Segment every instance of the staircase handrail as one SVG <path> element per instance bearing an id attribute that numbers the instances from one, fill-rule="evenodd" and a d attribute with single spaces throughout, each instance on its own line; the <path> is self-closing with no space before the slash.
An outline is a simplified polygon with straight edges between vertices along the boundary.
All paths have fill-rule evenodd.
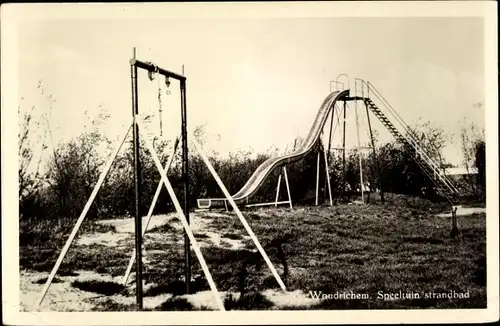
<path id="1" fill-rule="evenodd" d="M 372 83 L 368 81 L 367 83 L 368 91 L 369 93 L 370 88 L 372 89 L 375 95 L 388 109 L 389 111 L 403 127 L 403 129 L 413 138 L 412 140 L 421 148 L 419 149 L 423 149 L 423 146 L 419 143 L 418 138 L 415 132 L 406 124 L 402 118 L 397 112 L 389 103 L 381 93 Z M 431 143 L 430 142 L 430 146 L 434 147 L 435 150 L 438 151 L 438 149 L 435 144 Z M 437 166 L 437 165 L 434 161 L 433 163 Z"/>
<path id="2" fill-rule="evenodd" d="M 374 86 L 371 82 L 360 81 L 367 86 L 368 95 L 371 87 L 374 95 L 381 101 L 391 114 L 400 124 L 406 132 L 407 136 L 405 137 L 413 147 L 417 150 L 419 154 L 423 156 L 432 169 L 436 171 L 437 176 L 441 179 L 452 192 L 458 193 L 457 189 L 440 169 L 436 163 L 430 158 L 422 147 L 416 139 L 416 135 L 415 134 L 404 121 L 394 108 L 390 105 L 383 95 Z"/>

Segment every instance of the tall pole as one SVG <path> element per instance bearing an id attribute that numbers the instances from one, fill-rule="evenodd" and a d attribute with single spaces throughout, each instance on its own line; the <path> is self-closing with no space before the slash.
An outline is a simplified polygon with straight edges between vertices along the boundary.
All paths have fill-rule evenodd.
<path id="1" fill-rule="evenodd" d="M 333 124 L 335 109 L 335 104 L 332 108 L 331 113 L 331 121 L 329 133 L 328 146 L 328 150 L 327 152 L 329 158 L 330 156 L 331 150 L 331 146 L 332 134 Z M 329 177 L 330 176 L 326 176 L 328 183 L 330 182 Z M 324 196 L 326 196 L 326 186 L 325 189 Z M 327 161 L 328 160 L 325 160 L 325 165 Z M 327 165 L 327 169 L 329 168 Z"/>
<path id="2" fill-rule="evenodd" d="M 185 80 L 180 80 L 181 106 L 181 122 L 182 128 L 181 132 L 182 136 L 182 170 L 184 185 L 184 207 L 183 212 L 189 225 L 190 222 L 189 211 L 190 210 L 189 203 L 189 198 L 188 155 L 187 125 L 186 95 L 186 84 Z M 191 270 L 190 239 L 187 233 L 185 232 L 184 240 L 185 246 L 185 272 L 186 294 L 190 294 Z M 182 75 L 184 75 L 184 64 L 182 67 Z"/>
<path id="3" fill-rule="evenodd" d="M 361 146 L 360 142 L 359 125 L 358 103 L 356 99 L 355 104 L 356 123 L 357 141 L 357 151 L 359 160 L 360 176 L 361 199 L 364 204 L 364 185 L 363 176 L 362 157 Z"/>
<path id="4" fill-rule="evenodd" d="M 140 208 L 140 199 L 141 171 L 139 151 L 139 128 L 136 120 L 139 113 L 138 110 L 138 94 L 137 71 L 137 67 L 135 64 L 136 54 L 136 50 L 134 46 L 133 55 L 133 59 L 131 62 L 132 98 L 133 131 L 134 174 L 135 192 L 135 235 L 136 263 L 136 302 L 138 311 L 143 309 L 142 273 L 142 222 Z"/>
<path id="5" fill-rule="evenodd" d="M 318 203 L 318 199 L 319 183 L 319 175 L 320 157 L 320 153 L 318 150 L 317 157 L 317 167 L 316 184 L 316 193 L 315 204 L 317 207 Z"/>
<path id="6" fill-rule="evenodd" d="M 331 188 L 330 180 L 329 169 L 328 159 L 326 151 L 323 148 L 325 164 L 326 178 L 328 190 L 329 194 L 330 206 L 333 206 L 333 204 Z"/>
<path id="7" fill-rule="evenodd" d="M 331 149 L 332 132 L 333 126 L 334 117 L 335 109 L 335 105 L 334 105 L 331 111 L 331 121 L 329 133 L 328 151 L 328 155 L 330 153 Z"/>
<path id="8" fill-rule="evenodd" d="M 342 170 L 343 168 L 342 175 L 342 191 L 341 189 L 342 194 L 343 194 L 345 190 L 346 176 L 346 146 L 345 148 L 346 142 L 346 109 L 347 103 L 348 102 L 344 101 L 343 106 L 343 125 L 342 146 Z"/>
<path id="9" fill-rule="evenodd" d="M 331 146 L 332 131 L 334 118 L 334 114 L 335 106 L 333 106 L 331 113 L 331 118 L 329 134 L 328 150 L 328 154 L 330 154 Z M 332 86 L 332 81 L 330 81 L 330 93 L 334 92 L 333 91 Z M 336 80 L 336 85 L 335 90 L 338 90 L 338 85 Z M 325 191 L 324 196 L 326 193 Z"/>
<path id="10" fill-rule="evenodd" d="M 374 157 L 377 176 L 380 190 L 380 196 L 381 202 L 385 202 L 381 176 L 380 167 L 379 161 L 376 155 L 375 145 L 374 138 L 372 130 L 369 112 L 368 106 L 367 106 L 365 102 L 366 113 L 370 136 L 372 148 L 373 157 Z"/>

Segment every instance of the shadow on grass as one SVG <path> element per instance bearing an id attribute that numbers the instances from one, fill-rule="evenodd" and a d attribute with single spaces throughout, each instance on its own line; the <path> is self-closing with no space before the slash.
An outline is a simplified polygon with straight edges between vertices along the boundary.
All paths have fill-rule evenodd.
<path id="1" fill-rule="evenodd" d="M 152 310 L 155 311 L 187 311 L 194 310 L 194 308 L 190 302 L 186 299 L 185 298 L 173 297 L 175 298 L 170 298 L 168 299 L 160 305 Z"/>
<path id="2" fill-rule="evenodd" d="M 143 295 L 147 297 L 151 297 L 163 294 L 169 293 L 175 296 L 182 295 L 186 294 L 186 286 L 184 281 L 176 280 L 174 281 L 154 286 L 148 289 Z M 195 281 L 191 282 L 190 291 L 191 294 L 209 289 L 208 283 L 203 279 L 195 279 Z"/>
<path id="3" fill-rule="evenodd" d="M 126 289 L 124 285 L 118 283 L 106 281 L 91 280 L 89 281 L 75 281 L 71 283 L 72 286 L 81 290 L 105 295 L 114 295 L 120 293 L 125 293 Z"/>
<path id="4" fill-rule="evenodd" d="M 57 274 L 61 276 L 68 276 L 72 277 L 79 276 L 79 273 L 77 273 L 71 270 L 67 267 L 62 267 L 58 272 Z"/>
<path id="5" fill-rule="evenodd" d="M 444 242 L 444 240 L 443 239 L 427 237 L 415 236 L 417 237 L 404 237 L 400 240 L 403 242 L 416 243 L 423 244 L 427 243 L 432 244 L 443 244 Z"/>
<path id="6" fill-rule="evenodd" d="M 472 277 L 472 281 L 476 284 L 480 286 L 485 286 L 486 284 L 486 258 L 483 254 L 483 256 L 479 257 L 475 262 L 477 269 L 473 272 Z"/>
<path id="7" fill-rule="evenodd" d="M 225 233 L 222 236 L 223 238 L 227 238 L 233 240 L 239 240 L 243 239 L 243 236 L 241 234 L 235 233 Z"/>
<path id="8" fill-rule="evenodd" d="M 47 276 L 46 278 L 42 278 L 38 280 L 32 282 L 32 283 L 37 284 L 45 284 L 48 278 Z M 60 279 L 56 277 L 52 280 L 52 283 L 61 283 L 64 282 Z"/>
<path id="9" fill-rule="evenodd" d="M 19 242 L 20 248 L 31 246 L 56 247 L 61 247 L 67 239 L 76 221 L 75 219 L 69 218 L 61 218 L 57 220 L 50 219 L 46 220 L 21 220 L 19 224 Z M 99 233 L 116 232 L 116 227 L 109 225 L 104 225 L 96 223 L 92 221 L 83 224 L 79 233 Z"/>
<path id="10" fill-rule="evenodd" d="M 149 233 L 177 233 L 177 229 L 171 225 L 171 222 L 168 222 L 168 223 L 161 225 L 155 227 L 147 231 Z"/>
<path id="11" fill-rule="evenodd" d="M 103 302 L 99 302 L 96 306 L 91 309 L 93 311 L 101 311 L 99 312 L 106 311 L 137 311 L 137 306 L 133 304 L 126 304 L 118 303 L 111 299 L 108 299 Z"/>
<path id="12" fill-rule="evenodd" d="M 80 274 L 73 272 L 76 270 L 81 270 L 96 271 L 102 274 L 109 274 L 114 276 L 124 274 L 128 261 L 128 254 L 122 250 L 94 244 L 90 246 L 85 246 L 85 248 L 73 248 L 69 250 L 60 268 L 57 273 L 58 276 L 77 276 Z M 19 262 L 21 267 L 27 269 L 42 272 L 49 272 L 53 267 L 60 252 L 60 248 L 49 248 L 25 247 L 20 250 L 20 258 Z"/>
<path id="13" fill-rule="evenodd" d="M 193 235 L 196 237 L 194 238 L 199 239 L 206 239 L 211 237 L 209 236 L 205 233 L 197 233 Z"/>
<path id="14" fill-rule="evenodd" d="M 224 301 L 224 305 L 227 310 L 264 310 L 273 307 L 273 303 L 266 298 L 261 293 L 257 292 L 251 292 L 243 295 L 237 300 L 231 295 L 227 296 Z"/>

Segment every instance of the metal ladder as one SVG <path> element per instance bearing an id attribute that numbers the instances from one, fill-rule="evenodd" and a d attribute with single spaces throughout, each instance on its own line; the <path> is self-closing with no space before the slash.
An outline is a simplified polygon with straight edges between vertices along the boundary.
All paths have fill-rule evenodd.
<path id="1" fill-rule="evenodd" d="M 438 193 L 445 198 L 452 204 L 456 201 L 459 193 L 458 189 L 454 185 L 435 162 L 426 153 L 419 144 L 415 136 L 408 126 L 374 86 L 369 82 L 361 82 L 366 85 L 367 93 L 365 97 L 363 86 L 361 96 L 365 104 L 370 110 L 395 138 L 399 142 L 406 146 L 417 164 L 435 185 Z M 372 94 L 381 102 L 400 124 L 404 132 L 400 132 L 384 113 L 373 101 L 369 96 Z M 362 81 L 358 79 L 357 81 Z"/>

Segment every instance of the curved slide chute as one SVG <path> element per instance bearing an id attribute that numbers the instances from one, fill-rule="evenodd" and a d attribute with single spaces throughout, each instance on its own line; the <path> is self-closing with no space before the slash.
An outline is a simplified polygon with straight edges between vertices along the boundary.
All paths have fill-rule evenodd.
<path id="1" fill-rule="evenodd" d="M 268 159 L 260 165 L 242 188 L 235 194 L 232 197 L 236 204 L 240 204 L 255 194 L 264 181 L 274 169 L 286 165 L 293 163 L 303 158 L 312 150 L 319 139 L 325 123 L 329 114 L 338 100 L 341 100 L 349 95 L 349 89 L 342 91 L 335 91 L 329 94 L 323 102 L 319 110 L 307 137 L 296 150 L 291 153 L 286 155 Z M 216 198 L 212 199 L 198 199 L 198 204 L 199 208 L 209 208 L 213 203 L 227 200 L 224 198 Z"/>

